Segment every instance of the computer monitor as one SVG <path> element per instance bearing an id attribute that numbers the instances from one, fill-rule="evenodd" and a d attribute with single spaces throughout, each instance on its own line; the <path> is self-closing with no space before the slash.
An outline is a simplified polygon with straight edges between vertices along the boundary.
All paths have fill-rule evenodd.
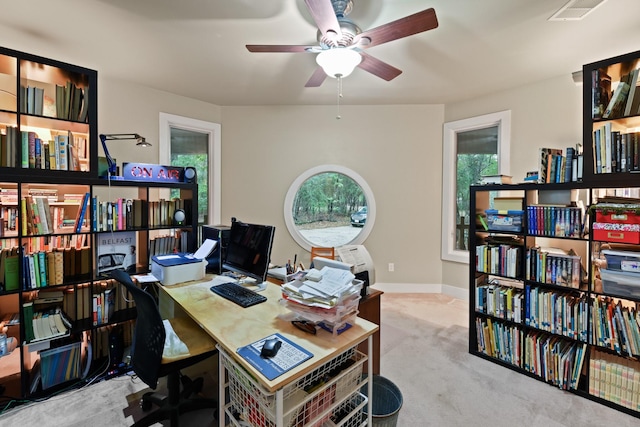
<path id="1" fill-rule="evenodd" d="M 235 273 L 248 277 L 256 281 L 255 285 L 261 290 L 266 287 L 266 281 L 275 230 L 274 226 L 245 223 L 237 220 L 232 222 L 226 252 L 226 256 L 223 262 L 223 269 Z"/>

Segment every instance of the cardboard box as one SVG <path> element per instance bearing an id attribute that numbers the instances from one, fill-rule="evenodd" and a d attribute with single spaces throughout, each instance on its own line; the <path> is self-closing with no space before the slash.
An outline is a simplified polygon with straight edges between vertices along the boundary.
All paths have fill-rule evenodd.
<path id="1" fill-rule="evenodd" d="M 640 216 L 634 212 L 630 211 L 624 212 L 616 212 L 596 210 L 596 222 L 600 223 L 623 224 L 640 224 Z"/>
<path id="2" fill-rule="evenodd" d="M 600 223 L 597 222 L 593 224 L 593 239 L 597 241 L 614 242 L 637 244 L 640 244 L 640 225 L 636 224 L 622 224 Z"/>

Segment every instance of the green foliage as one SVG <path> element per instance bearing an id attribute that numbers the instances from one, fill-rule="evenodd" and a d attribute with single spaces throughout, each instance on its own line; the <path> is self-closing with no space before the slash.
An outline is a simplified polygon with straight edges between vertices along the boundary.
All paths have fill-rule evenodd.
<path id="1" fill-rule="evenodd" d="M 456 176 L 457 182 L 456 195 L 458 216 L 463 215 L 468 216 L 469 198 L 469 187 L 478 183 L 483 175 L 493 175 L 498 173 L 498 159 L 496 154 L 465 154 L 457 156 L 457 165 Z"/>
<path id="2" fill-rule="evenodd" d="M 208 207 L 207 203 L 202 203 L 208 200 L 208 183 L 206 178 L 208 175 L 208 159 L 207 154 L 202 154 L 186 154 L 172 155 L 171 165 L 185 167 L 190 166 L 195 168 L 197 172 L 198 194 L 198 214 L 199 222 L 204 222 L 207 214 Z M 172 197 L 179 197 L 179 190 L 172 190 L 175 191 L 175 196 L 172 192 Z"/>
<path id="3" fill-rule="evenodd" d="M 334 221 L 349 215 L 354 212 L 360 207 L 366 205 L 366 199 L 360 186 L 352 179 L 342 174 L 334 172 L 326 172 L 311 177 L 302 184 L 297 192 L 293 204 L 292 213 L 295 224 L 301 224 L 319 221 Z"/>

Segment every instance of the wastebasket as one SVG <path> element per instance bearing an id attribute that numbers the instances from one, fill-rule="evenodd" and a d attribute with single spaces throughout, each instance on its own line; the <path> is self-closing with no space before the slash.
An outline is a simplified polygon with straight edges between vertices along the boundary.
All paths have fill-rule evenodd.
<path id="1" fill-rule="evenodd" d="M 372 387 L 373 391 L 372 408 L 372 425 L 378 427 L 395 427 L 397 422 L 398 415 L 403 403 L 402 393 L 396 385 L 388 379 L 379 375 L 373 375 Z M 368 395 L 368 383 L 361 387 L 361 394 Z M 367 416 L 368 406 L 365 406 L 364 411 Z"/>

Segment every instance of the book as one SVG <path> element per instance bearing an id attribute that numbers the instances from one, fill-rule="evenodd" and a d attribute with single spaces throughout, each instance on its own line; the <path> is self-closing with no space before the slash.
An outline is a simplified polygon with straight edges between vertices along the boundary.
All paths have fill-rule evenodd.
<path id="1" fill-rule="evenodd" d="M 79 208 L 74 227 L 76 234 L 81 232 L 87 210 L 88 205 L 90 197 L 90 193 L 88 191 L 83 197 L 81 204 Z"/>
<path id="2" fill-rule="evenodd" d="M 269 380 L 273 380 L 279 376 L 313 357 L 312 353 L 280 334 L 277 333 L 237 349 L 237 353 L 258 370 L 264 376 Z M 260 354 L 265 341 L 274 338 L 279 340 L 282 344 L 280 349 L 275 356 L 267 359 L 261 357 Z"/>
<path id="3" fill-rule="evenodd" d="M 618 85 L 614 91 L 608 104 L 601 118 L 617 118 L 623 115 L 625 105 L 630 89 L 630 74 L 626 74 L 621 77 Z"/>
<path id="4" fill-rule="evenodd" d="M 636 67 L 636 69 L 632 70 L 629 84 L 630 87 L 623 115 L 625 116 L 629 116 L 636 113 L 632 113 L 632 108 L 635 96 L 636 96 L 637 89 L 638 75 L 639 71 Z"/>
<path id="5" fill-rule="evenodd" d="M 485 175 L 481 176 L 480 185 L 492 184 L 512 184 L 512 176 L 501 174 L 496 174 L 494 175 Z"/>

